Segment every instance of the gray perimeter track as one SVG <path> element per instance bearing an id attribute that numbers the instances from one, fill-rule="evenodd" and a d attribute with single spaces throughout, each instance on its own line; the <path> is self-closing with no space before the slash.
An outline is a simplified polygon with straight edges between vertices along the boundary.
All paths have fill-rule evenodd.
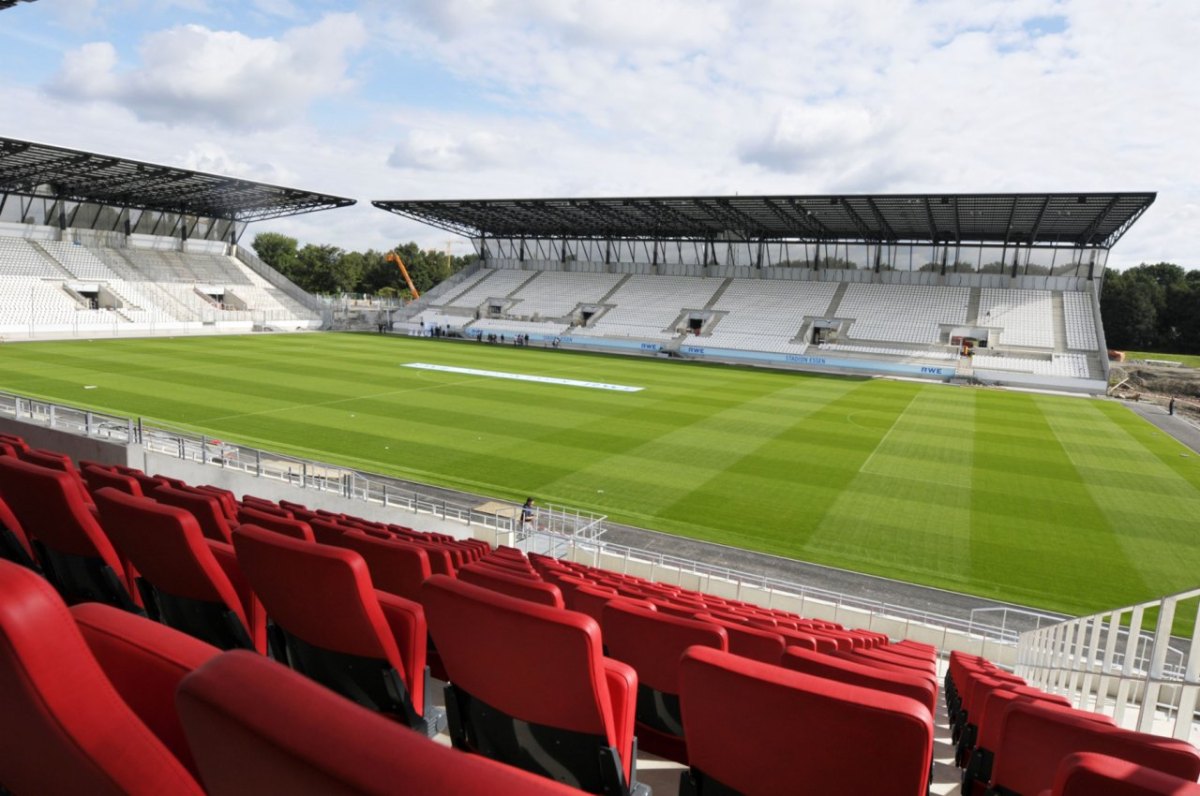
<path id="1" fill-rule="evenodd" d="M 608 521 L 603 541 L 698 561 L 706 564 L 769 577 L 807 587 L 841 593 L 854 597 L 969 621 L 972 610 L 982 608 L 1012 608 L 1059 616 L 1023 606 L 762 553 L 616 523 Z M 1163 407 L 1133 402 L 1123 402 L 1129 409 L 1200 455 L 1200 429 L 1178 416 L 1170 416 Z M 457 502 L 487 502 L 495 498 L 381 476 L 373 473 L 362 473 L 367 478 L 387 481 L 403 487 Z M 1019 614 L 1008 614 L 1004 625 L 1019 632 L 1036 627 L 1036 619 Z M 999 624 L 1000 617 L 983 615 L 980 624 Z"/>

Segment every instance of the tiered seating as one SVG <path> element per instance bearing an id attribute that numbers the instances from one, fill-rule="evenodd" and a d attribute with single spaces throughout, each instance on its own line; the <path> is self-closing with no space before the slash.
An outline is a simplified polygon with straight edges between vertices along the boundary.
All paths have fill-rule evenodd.
<path id="1" fill-rule="evenodd" d="M 543 318 L 560 318 L 568 314 L 579 304 L 593 304 L 598 302 L 617 285 L 624 276 L 620 274 L 603 274 L 547 271 L 540 273 L 511 297 L 519 302 L 509 311 L 512 315 L 528 318 L 535 316 Z"/>
<path id="2" fill-rule="evenodd" d="M 41 240 L 34 243 L 18 238 L 0 237 L 0 303 L 0 328 L 8 327 L 13 331 L 62 331 L 101 326 L 127 328 L 130 323 L 165 327 L 221 319 L 221 309 L 195 293 L 195 285 L 214 285 L 235 296 L 248 311 L 266 313 L 268 320 L 313 320 L 316 315 L 232 258 L 224 255 L 129 247 L 118 249 L 78 245 L 65 241 Z M 64 290 L 73 277 L 104 288 L 122 302 L 117 309 L 90 310 Z M 231 315 L 226 319 L 247 320 L 245 316 Z"/>
<path id="3" fill-rule="evenodd" d="M 596 793 L 640 793 L 635 745 L 688 765 L 680 793 L 854 792 L 921 795 L 929 784 L 937 652 L 931 647 L 586 565 L 261 498 L 95 463 L 76 468 L 67 457 L 31 449 L 19 438 L 0 436 L 0 498 L 13 504 L 5 550 L 19 550 L 53 574 L 61 557 L 46 541 L 74 540 L 87 567 L 68 569 L 67 594 L 114 584 L 135 598 L 141 590 L 149 616 L 215 643 L 206 644 L 138 616 L 139 606 L 73 608 L 77 626 L 118 699 L 180 769 L 199 773 L 208 792 L 381 792 L 412 787 L 436 794 L 458 786 L 487 791 L 556 792 L 552 778 Z M 1078 711 L 979 658 L 953 653 L 946 681 L 947 706 L 965 778 L 964 793 L 1083 793 L 1118 796 L 1192 784 L 1200 773 L 1200 755 L 1188 744 L 1118 729 L 1105 717 Z M 10 743 L 10 723 L 0 718 L 0 785 L 24 792 L 69 792 L 42 768 L 36 788 L 20 755 L 56 759 L 55 740 L 38 735 L 29 749 Z M 28 593 L 20 578 L 42 583 L 30 568 L 0 561 L 0 643 L 13 616 L 30 623 L 42 611 L 8 610 Z M 452 744 L 476 756 L 432 746 L 397 723 L 434 733 L 440 724 L 426 686 L 425 653 L 435 674 L 444 681 Z M 0 650 L 0 698 L 7 709 L 29 704 L 28 677 L 14 678 Z M 221 522 L 236 544 L 206 538 L 194 510 Z M 449 767 L 427 791 L 425 767 L 404 774 L 417 758 Z M 533 778 L 480 759 L 485 756 L 542 775 Z M 285 659 L 306 680 L 247 649 Z M 1103 753 L 1128 762 L 1070 757 L 1075 752 Z M 277 630 L 267 645 L 263 606 Z M 69 782 L 78 792 L 110 792 Z M 181 692 L 177 715 L 170 696 Z"/>
<path id="4" fill-rule="evenodd" d="M 955 761 L 964 768 L 962 793 L 966 796 L 987 793 L 1041 794 L 1056 786 L 1061 793 L 1076 762 L 1069 759 L 1073 753 L 1090 752 L 1118 757 L 1132 764 L 1193 783 L 1200 777 L 1200 753 L 1189 743 L 1117 728 L 1107 716 L 1072 709 L 1063 699 L 1027 686 L 1021 678 L 1009 674 L 982 658 L 952 651 L 945 684 L 947 706 L 958 748 Z"/>
<path id="5" fill-rule="evenodd" d="M 606 336 L 641 337 L 651 339 L 670 339 L 679 333 L 675 330 L 667 330 L 667 326 L 674 322 L 683 308 L 699 309 L 705 306 L 722 284 L 724 280 L 693 277 L 659 277 L 634 275 L 630 277 L 606 302 L 615 306 L 602 316 L 591 327 L 575 330 L 575 334 Z"/>
<path id="6" fill-rule="evenodd" d="M 1052 292 L 1044 290 L 1002 289 L 984 288 L 980 290 L 979 323 L 985 326 L 1002 328 L 999 343 L 1006 346 L 1020 346 L 1053 348 L 1055 344 L 1054 337 Z"/>
<path id="7" fill-rule="evenodd" d="M 64 273 L 60 270 L 26 240 L 19 238 L 0 237 L 0 263 L 3 263 L 3 272 L 6 276 L 17 277 L 27 277 L 39 279 L 64 279 Z"/>
<path id="8" fill-rule="evenodd" d="M 965 324 L 970 294 L 969 288 L 917 285 L 850 284 L 841 300 L 837 312 L 838 316 L 855 319 L 847 335 L 854 340 L 872 340 L 920 344 L 935 344 L 940 342 L 940 324 Z"/>
<path id="9" fill-rule="evenodd" d="M 852 353 L 871 354 L 899 357 L 913 357 L 946 361 L 953 361 L 958 359 L 958 353 L 936 350 L 919 350 L 837 343 L 823 343 L 818 346 L 823 351 L 840 351 Z"/>
<path id="10" fill-rule="evenodd" d="M 117 279 L 117 275 L 101 260 L 92 253 L 87 247 L 67 242 L 43 240 L 36 244 L 47 252 L 69 272 L 79 279 L 94 281 L 106 281 Z"/>
<path id="11" fill-rule="evenodd" d="M 972 359 L 975 369 L 991 369 L 1070 378 L 1090 378 L 1090 367 L 1087 356 L 1080 354 L 1053 354 L 1049 360 L 1029 357 L 1005 356 L 976 353 Z"/>
<path id="12" fill-rule="evenodd" d="M 486 335 L 490 333 L 503 333 L 507 335 L 521 334 L 557 336 L 568 332 L 568 325 L 561 322 L 553 321 L 540 322 L 494 319 L 482 319 L 472 323 L 467 331 L 470 336 Z"/>
<path id="13" fill-rule="evenodd" d="M 473 280 L 473 286 L 460 292 L 443 306 L 475 308 L 488 299 L 505 297 L 530 277 L 530 272 L 504 269 L 494 270 L 481 269 L 479 273 L 486 277 L 479 280 Z"/>
<path id="14" fill-rule="evenodd" d="M 791 343 L 799 332 L 806 316 L 820 316 L 825 313 L 837 289 L 836 283 L 733 279 L 711 308 L 725 313 L 710 334 L 696 338 L 693 343 L 709 347 L 800 354 L 808 347 L 804 342 Z"/>
<path id="15" fill-rule="evenodd" d="M 459 315 L 446 315 L 435 309 L 427 309 L 407 321 L 411 328 L 421 328 L 420 324 L 424 324 L 424 328 L 427 332 L 434 327 L 448 327 L 454 330 L 458 330 L 471 321 L 470 317 Z"/>
<path id="16" fill-rule="evenodd" d="M 1098 348 L 1096 328 L 1091 297 L 1088 293 L 1065 291 L 1063 295 L 1066 330 L 1066 341 L 1068 349 L 1094 351 Z"/>

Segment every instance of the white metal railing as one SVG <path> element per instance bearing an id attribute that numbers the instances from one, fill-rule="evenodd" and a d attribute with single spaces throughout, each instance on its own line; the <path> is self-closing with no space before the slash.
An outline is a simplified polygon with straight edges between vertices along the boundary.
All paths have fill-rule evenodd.
<path id="1" fill-rule="evenodd" d="M 1017 631 L 973 619 L 965 619 L 800 584 L 755 573 L 751 573 L 667 554 L 604 541 L 598 536 L 591 538 L 554 532 L 541 527 L 518 535 L 518 547 L 530 552 L 578 561 L 582 558 L 590 558 L 597 567 L 602 558 L 607 561 L 619 560 L 624 563 L 615 570 L 628 573 L 631 563 L 696 575 L 699 581 L 698 591 L 709 591 L 713 582 L 722 581 L 734 584 L 740 594 L 743 585 L 771 594 L 775 593 L 804 600 L 814 600 L 867 613 L 871 616 L 885 617 L 905 623 L 904 632 L 906 636 L 909 624 L 919 624 L 1004 644 L 1014 645 L 1019 637 Z M 614 569 L 606 563 L 602 568 Z"/>
<path id="2" fill-rule="evenodd" d="M 1136 718 L 1132 723 L 1139 731 L 1166 734 L 1186 740 L 1192 733 L 1200 689 L 1200 606 L 1179 612 L 1181 602 L 1200 599 L 1200 588 L 1157 599 L 1063 622 L 1021 634 L 1016 672 L 1040 688 L 1067 696 L 1076 707 L 1111 714 L 1116 724 L 1129 724 L 1128 717 L 1136 709 Z M 1177 613 L 1188 618 L 1190 634 L 1182 637 L 1172 635 Z M 1158 611 L 1153 632 L 1144 630 L 1144 623 L 1154 611 Z"/>
<path id="3" fill-rule="evenodd" d="M 101 439 L 119 444 L 142 444 L 146 450 L 187 461 L 234 470 L 256 477 L 285 482 L 299 488 L 334 494 L 343 497 L 494 529 L 500 532 L 513 531 L 520 508 L 514 504 L 508 512 L 482 512 L 466 501 L 457 501 L 404 486 L 379 477 L 370 477 L 352 469 L 227 442 L 209 436 L 146 424 L 142 420 L 95 412 L 0 391 L 0 416 L 77 435 Z M 598 526 L 602 533 L 604 517 L 557 507 L 547 507 L 540 510 L 546 523 L 563 528 Z"/>

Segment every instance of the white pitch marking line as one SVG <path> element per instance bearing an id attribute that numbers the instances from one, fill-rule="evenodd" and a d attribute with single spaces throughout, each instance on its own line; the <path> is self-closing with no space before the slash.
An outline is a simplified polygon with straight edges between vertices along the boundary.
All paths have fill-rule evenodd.
<path id="1" fill-rule="evenodd" d="M 645 388 L 641 387 L 531 375 L 525 374 L 485 370 L 416 362 L 412 363 L 402 363 L 403 367 L 493 378 L 530 382 L 622 392 L 639 392 Z"/>
<path id="2" fill-rule="evenodd" d="M 859 468 L 859 473 L 872 473 L 868 468 L 878 452 L 884 445 L 900 423 L 915 400 L 919 393 L 915 393 L 903 410 L 896 418 L 892 425 L 881 439 L 868 457 Z"/>

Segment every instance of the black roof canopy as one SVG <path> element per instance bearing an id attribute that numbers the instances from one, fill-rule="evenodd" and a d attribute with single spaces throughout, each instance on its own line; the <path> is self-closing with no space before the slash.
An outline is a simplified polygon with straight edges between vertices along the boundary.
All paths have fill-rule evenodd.
<path id="1" fill-rule="evenodd" d="M 374 201 L 376 207 L 456 233 L 472 237 L 569 239 L 601 238 L 628 239 L 782 240 L 797 239 L 832 241 L 1018 243 L 1028 244 L 1111 247 L 1156 198 L 1155 192 L 1126 193 L 921 194 L 684 197 L 399 201 Z"/>
<path id="2" fill-rule="evenodd" d="M 2 10 L 14 7 L 18 2 L 32 2 L 35 0 L 0 0 L 0 10 Z"/>
<path id="3" fill-rule="evenodd" d="M 185 214 L 242 222 L 261 220 L 353 205 L 355 200 L 179 168 L 7 138 L 0 138 L 0 192 L 51 196 L 62 200 Z"/>

